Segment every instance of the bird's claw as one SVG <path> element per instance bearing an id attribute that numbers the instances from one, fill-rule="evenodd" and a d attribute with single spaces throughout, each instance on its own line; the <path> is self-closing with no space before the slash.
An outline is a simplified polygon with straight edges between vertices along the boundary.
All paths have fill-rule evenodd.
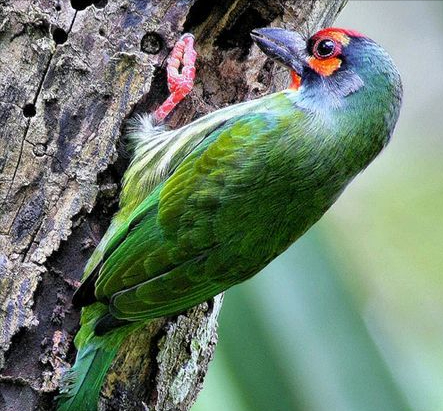
<path id="1" fill-rule="evenodd" d="M 175 45 L 167 61 L 167 76 L 168 88 L 171 94 L 165 101 L 154 113 L 155 120 L 158 122 L 162 121 L 175 107 L 175 106 L 189 94 L 193 87 L 195 75 L 195 63 L 197 54 L 194 48 L 194 36 L 189 33 L 185 33 L 178 41 Z"/>

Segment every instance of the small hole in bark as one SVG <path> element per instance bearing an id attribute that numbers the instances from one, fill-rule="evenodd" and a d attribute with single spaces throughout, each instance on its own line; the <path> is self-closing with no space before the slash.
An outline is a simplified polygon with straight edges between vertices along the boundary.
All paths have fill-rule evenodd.
<path id="1" fill-rule="evenodd" d="M 91 0 L 71 0 L 71 7 L 79 11 L 86 9 L 87 7 L 92 5 L 93 1 Z"/>
<path id="2" fill-rule="evenodd" d="M 109 0 L 97 0 L 93 1 L 94 6 L 97 8 L 103 8 L 107 5 L 108 1 Z"/>
<path id="3" fill-rule="evenodd" d="M 23 108 L 23 115 L 28 118 L 36 115 L 36 109 L 34 104 L 30 103 L 27 103 Z"/>
<path id="4" fill-rule="evenodd" d="M 46 145 L 41 143 L 38 143 L 34 146 L 33 151 L 34 155 L 38 157 L 41 157 L 45 155 L 46 151 Z"/>
<path id="5" fill-rule="evenodd" d="M 58 2 L 58 4 L 56 4 L 55 9 L 57 11 L 61 11 L 61 6 Z"/>
<path id="6" fill-rule="evenodd" d="M 65 30 L 64 30 L 60 28 L 56 28 L 53 32 L 53 38 L 56 44 L 62 44 L 66 42 L 68 38 L 68 35 Z"/>
<path id="7" fill-rule="evenodd" d="M 106 34 L 104 29 L 100 28 L 99 31 L 99 35 L 101 36 L 105 36 Z"/>
<path id="8" fill-rule="evenodd" d="M 161 50 L 163 43 L 163 41 L 161 37 L 158 33 L 152 32 L 147 32 L 143 37 L 141 41 L 141 50 L 146 53 L 151 54 L 156 54 Z"/>

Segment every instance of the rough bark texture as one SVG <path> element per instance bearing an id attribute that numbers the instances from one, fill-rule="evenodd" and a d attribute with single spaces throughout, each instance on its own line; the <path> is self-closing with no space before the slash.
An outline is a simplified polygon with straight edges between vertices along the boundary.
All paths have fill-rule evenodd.
<path id="1" fill-rule="evenodd" d="M 118 0 L 114 1 L 44 0 L 0 0 L 0 397 L 0 410 L 51 410 L 63 368 L 73 362 L 75 351 L 72 343 L 80 314 L 70 306 L 70 299 L 88 256 L 106 228 L 116 207 L 120 178 L 128 160 L 121 137 L 125 121 L 133 112 L 151 110 L 167 96 L 165 80 L 165 60 L 174 42 L 183 31 L 194 33 L 199 56 L 195 91 L 170 117 L 172 128 L 217 108 L 273 91 L 287 81 L 285 73 L 265 58 L 252 43 L 248 33 L 253 28 L 272 24 L 293 28 L 305 25 L 311 30 L 331 23 L 345 1 L 235 0 Z M 101 410 L 188 410 L 196 398 L 215 348 L 217 320 L 222 301 L 222 296 L 174 318 L 157 320 L 125 343 L 106 380 L 100 404 Z"/>

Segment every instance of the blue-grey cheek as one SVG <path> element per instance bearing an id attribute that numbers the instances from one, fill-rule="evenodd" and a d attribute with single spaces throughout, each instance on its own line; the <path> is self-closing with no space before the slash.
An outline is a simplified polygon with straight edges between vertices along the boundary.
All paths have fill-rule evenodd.
<path id="1" fill-rule="evenodd" d="M 364 82 L 362 78 L 356 73 L 350 70 L 344 70 L 333 74 L 330 78 L 330 84 L 331 92 L 335 94 L 338 97 L 342 98 L 354 93 L 360 89 L 364 86 Z"/>
<path id="2" fill-rule="evenodd" d="M 349 72 L 347 77 L 347 81 L 346 81 L 342 91 L 344 96 L 354 93 L 364 86 L 365 84 L 363 80 L 357 73 L 353 72 Z"/>

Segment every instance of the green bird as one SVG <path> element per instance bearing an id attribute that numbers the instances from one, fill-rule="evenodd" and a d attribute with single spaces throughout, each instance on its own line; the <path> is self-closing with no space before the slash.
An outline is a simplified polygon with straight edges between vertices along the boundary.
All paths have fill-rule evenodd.
<path id="1" fill-rule="evenodd" d="M 59 411 L 95 411 L 103 380 L 123 340 L 153 318 L 176 314 L 205 301 L 256 274 L 300 237 L 328 210 L 352 179 L 366 167 L 388 143 L 398 118 L 402 96 L 401 77 L 388 54 L 372 40 L 355 31 L 333 28 L 323 29 L 307 40 L 295 32 L 274 28 L 253 30 L 252 38 L 265 54 L 291 70 L 292 83 L 288 89 L 258 99 L 227 107 L 207 115 L 177 130 L 167 130 L 158 123 L 192 87 L 195 55 L 191 36 L 184 36 L 173 51 L 168 70 L 171 96 L 153 116 L 143 116 L 136 119 L 130 134 L 135 146 L 133 160 L 125 175 L 119 210 L 86 267 L 83 282 L 72 302 L 83 307 L 80 330 L 74 340 L 78 351 L 75 364 L 66 375 L 59 401 Z M 181 62 L 184 68 L 181 75 L 177 72 Z"/>

